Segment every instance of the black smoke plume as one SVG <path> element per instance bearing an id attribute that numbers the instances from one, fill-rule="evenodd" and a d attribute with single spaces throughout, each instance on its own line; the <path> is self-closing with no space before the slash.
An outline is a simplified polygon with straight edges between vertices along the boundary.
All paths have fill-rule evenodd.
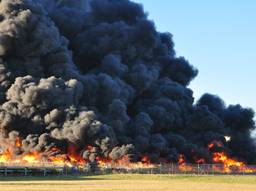
<path id="1" fill-rule="evenodd" d="M 207 148 L 208 144 L 214 141 L 222 142 L 224 150 L 230 155 L 251 163 L 256 162 L 256 148 L 250 132 L 255 129 L 253 110 L 236 105 L 226 106 L 218 96 L 206 94 L 195 104 L 192 90 L 187 87 L 197 75 L 198 71 L 184 58 L 175 56 L 174 45 L 171 33 L 161 33 L 157 31 L 153 22 L 148 19 L 141 5 L 127 0 L 94 0 L 90 1 L 54 0 L 0 0 L 0 147 L 5 151 L 19 136 L 22 140 L 22 147 L 14 151 L 17 155 L 31 151 L 46 152 L 53 147 L 59 147 L 64 153 L 70 145 L 75 145 L 78 153 L 88 160 L 93 161 L 98 156 L 116 160 L 128 155 L 133 160 L 139 160 L 142 156 L 147 155 L 155 162 L 161 159 L 168 161 L 177 161 L 178 155 L 183 154 L 188 162 L 195 162 L 195 158 L 203 158 L 211 163 L 211 154 Z M 94 149 L 89 152 L 86 147 L 91 144 Z M 231 136 L 231 141 L 226 143 L 225 136 Z"/>

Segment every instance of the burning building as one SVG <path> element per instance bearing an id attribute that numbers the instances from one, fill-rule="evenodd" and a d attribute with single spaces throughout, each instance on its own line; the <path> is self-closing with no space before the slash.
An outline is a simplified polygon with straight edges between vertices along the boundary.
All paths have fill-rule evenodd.
<path id="1" fill-rule="evenodd" d="M 193 91 L 187 87 L 199 72 L 183 57 L 176 57 L 171 33 L 158 33 L 153 22 L 148 19 L 141 5 L 128 0 L 59 1 L 55 0 L 0 0 L 0 146 L 2 150 L 0 162 L 11 161 L 28 162 L 46 161 L 73 164 L 83 164 L 89 161 L 98 161 L 102 163 L 125 161 L 149 163 L 167 162 L 214 163 L 223 163 L 223 155 L 251 164 L 256 162 L 256 147 L 250 132 L 255 129 L 253 110 L 239 105 L 226 105 L 217 95 L 205 94 L 195 103 L 193 96 Z"/>

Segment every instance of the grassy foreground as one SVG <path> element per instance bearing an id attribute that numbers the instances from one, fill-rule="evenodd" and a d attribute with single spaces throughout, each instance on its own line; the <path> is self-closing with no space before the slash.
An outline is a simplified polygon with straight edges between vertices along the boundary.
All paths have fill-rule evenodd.
<path id="1" fill-rule="evenodd" d="M 136 175 L 108 175 L 84 177 L 51 177 L 41 178 L 33 177 L 11 178 L 6 178 L 0 177 L 0 190 L 3 191 L 70 191 L 170 191 L 234 191 L 256 191 L 256 176 L 187 176 L 165 175 Z"/>

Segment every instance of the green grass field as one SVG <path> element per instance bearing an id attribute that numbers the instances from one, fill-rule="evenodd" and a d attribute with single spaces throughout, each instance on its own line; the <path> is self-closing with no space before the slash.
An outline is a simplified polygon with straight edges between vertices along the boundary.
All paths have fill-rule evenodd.
<path id="1" fill-rule="evenodd" d="M 3 191 L 170 191 L 234 191 L 256 191 L 256 176 L 187 176 L 165 175 L 105 175 L 101 176 L 77 177 L 53 177 L 41 178 L 33 177 L 11 178 L 6 178 L 0 177 L 0 190 Z"/>

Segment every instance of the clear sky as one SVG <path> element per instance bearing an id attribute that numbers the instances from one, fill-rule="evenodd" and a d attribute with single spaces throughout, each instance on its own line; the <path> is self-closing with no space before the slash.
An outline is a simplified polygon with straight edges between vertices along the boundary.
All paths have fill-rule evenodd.
<path id="1" fill-rule="evenodd" d="M 195 98 L 199 98 L 203 93 L 207 92 L 219 95 L 228 104 L 235 104 L 239 103 L 244 106 L 256 109 L 256 16 L 256 0 L 133 0 L 144 5 L 144 9 L 149 13 L 149 18 L 154 20 L 159 31 L 168 31 L 172 33 L 174 37 L 175 47 L 177 55 L 186 57 L 192 65 L 199 69 L 199 74 L 196 79 L 192 82 L 190 86 L 194 91 Z"/>

